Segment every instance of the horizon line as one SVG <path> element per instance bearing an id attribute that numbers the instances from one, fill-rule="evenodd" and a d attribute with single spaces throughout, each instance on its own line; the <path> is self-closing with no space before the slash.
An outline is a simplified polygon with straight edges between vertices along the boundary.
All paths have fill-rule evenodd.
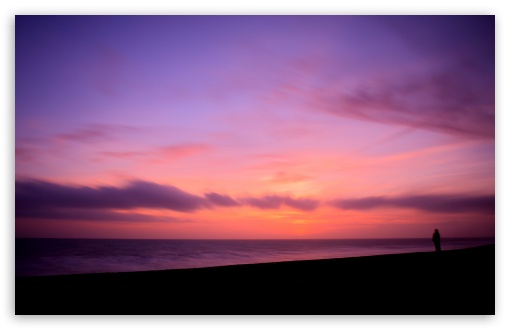
<path id="1" fill-rule="evenodd" d="M 104 238 L 82 237 L 15 237 L 15 239 L 71 239 L 94 240 L 239 240 L 253 240 L 320 240 L 364 240 L 405 239 L 427 239 L 430 237 L 397 237 L 365 238 Z M 462 237 L 443 237 L 440 239 L 491 239 L 495 240 L 495 236 L 466 237 Z"/>

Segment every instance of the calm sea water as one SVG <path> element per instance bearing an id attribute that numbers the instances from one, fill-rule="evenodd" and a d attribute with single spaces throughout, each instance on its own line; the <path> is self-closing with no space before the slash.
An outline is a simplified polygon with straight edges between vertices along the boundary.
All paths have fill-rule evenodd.
<path id="1" fill-rule="evenodd" d="M 133 240 L 111 239 L 15 239 L 15 268 L 16 276 L 33 276 L 90 273 L 119 272 L 209 267 L 215 266 L 301 260 L 336 258 L 400 253 L 434 251 L 432 239 L 378 239 L 298 240 Z M 464 248 L 494 243 L 494 239 L 442 239 L 442 246 L 444 250 Z"/>

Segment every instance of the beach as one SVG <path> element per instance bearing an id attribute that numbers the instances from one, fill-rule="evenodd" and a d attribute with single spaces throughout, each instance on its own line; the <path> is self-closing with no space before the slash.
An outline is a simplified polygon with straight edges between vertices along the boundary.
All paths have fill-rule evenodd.
<path id="1" fill-rule="evenodd" d="M 495 248 L 493 244 L 477 247 L 439 252 L 423 252 L 362 257 L 282 262 L 202 268 L 135 272 L 27 277 L 15 277 L 15 314 L 21 315 L 295 315 L 495 315 Z"/>

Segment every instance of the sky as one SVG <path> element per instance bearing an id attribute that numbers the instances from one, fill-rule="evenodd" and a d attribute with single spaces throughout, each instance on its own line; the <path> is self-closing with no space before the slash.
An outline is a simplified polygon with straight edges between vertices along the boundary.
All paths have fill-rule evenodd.
<path id="1" fill-rule="evenodd" d="M 215 16 L 15 16 L 15 237 L 236 239 L 311 238 L 380 238 L 431 237 L 436 227 L 444 237 L 495 237 L 495 39 L 494 16 Z"/>

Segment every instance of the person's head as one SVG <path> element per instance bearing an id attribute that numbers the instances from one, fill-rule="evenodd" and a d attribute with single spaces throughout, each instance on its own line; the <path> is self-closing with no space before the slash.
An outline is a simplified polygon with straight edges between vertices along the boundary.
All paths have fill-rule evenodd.
<path id="1" fill-rule="evenodd" d="M 438 231 L 438 229 L 435 229 L 436 234 Z"/>

